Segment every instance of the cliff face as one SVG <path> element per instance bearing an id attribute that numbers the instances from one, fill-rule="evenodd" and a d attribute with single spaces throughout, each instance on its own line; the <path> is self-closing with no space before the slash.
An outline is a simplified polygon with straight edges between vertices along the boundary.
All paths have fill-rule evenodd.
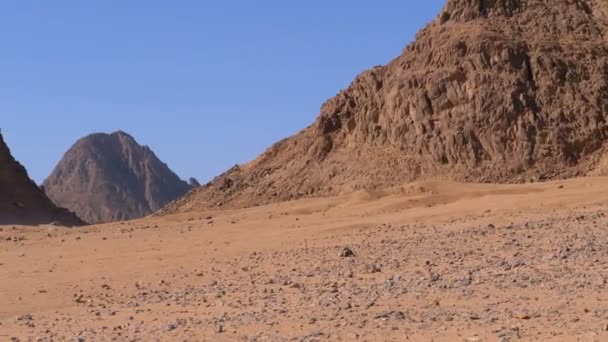
<path id="1" fill-rule="evenodd" d="M 138 218 L 145 216 L 161 208 L 171 201 L 185 194 L 193 187 L 182 180 L 163 163 L 156 156 L 147 146 L 141 146 L 130 136 L 122 131 L 111 134 L 92 134 L 78 141 L 68 150 L 44 184 L 47 193 L 53 201 L 75 212 L 89 222 L 97 223 Z"/>
<path id="2" fill-rule="evenodd" d="M 71 213 L 64 209 L 57 207 L 44 193 L 28 176 L 26 169 L 14 159 L 1 134 L 0 136 L 0 225 L 31 225 L 55 223 L 60 225 L 73 226 L 85 224 L 81 220 Z"/>
<path id="3" fill-rule="evenodd" d="M 310 196 L 328 195 L 364 188 L 371 189 L 390 186 L 424 177 L 439 177 L 457 180 L 488 182 L 516 182 L 586 175 L 595 169 L 603 153 L 608 130 L 608 1 L 597 0 L 449 0 L 436 20 L 418 33 L 415 41 L 405 48 L 402 54 L 387 65 L 373 68 L 360 74 L 349 87 L 325 103 L 316 122 L 298 134 L 278 143 L 253 162 L 230 170 L 210 183 L 169 206 L 163 214 L 221 205 L 246 206 Z"/>

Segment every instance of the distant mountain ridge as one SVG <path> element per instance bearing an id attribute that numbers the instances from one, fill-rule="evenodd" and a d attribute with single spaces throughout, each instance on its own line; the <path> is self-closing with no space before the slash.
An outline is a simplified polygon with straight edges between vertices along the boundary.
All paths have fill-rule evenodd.
<path id="1" fill-rule="evenodd" d="M 56 206 L 34 182 L 29 177 L 25 168 L 18 162 L 13 157 L 2 135 L 0 133 L 0 225 L 29 225 L 48 224 L 52 223 L 61 225 L 72 226 L 78 226 L 86 224 L 68 210 Z"/>
<path id="2" fill-rule="evenodd" d="M 191 190 L 193 186 L 182 180 L 164 163 L 160 161 L 149 147 L 139 145 L 132 136 L 122 131 L 118 131 L 111 134 L 97 133 L 89 135 L 77 141 L 65 154 L 43 185 L 47 194 L 54 202 L 71 210 L 90 223 L 101 223 L 139 218 L 152 213 Z"/>

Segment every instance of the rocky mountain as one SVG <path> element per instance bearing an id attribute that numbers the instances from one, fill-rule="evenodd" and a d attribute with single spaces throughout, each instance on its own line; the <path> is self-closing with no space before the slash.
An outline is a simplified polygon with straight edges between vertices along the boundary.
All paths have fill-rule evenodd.
<path id="1" fill-rule="evenodd" d="M 201 186 L 201 185 L 197 179 L 192 177 L 190 178 L 189 179 L 188 184 L 193 188 L 197 188 Z"/>
<path id="2" fill-rule="evenodd" d="M 418 33 L 416 39 L 404 49 L 401 55 L 386 65 L 373 68 L 360 74 L 349 87 L 323 105 L 316 122 L 296 135 L 274 145 L 252 163 L 234 168 L 166 208 L 162 213 L 169 213 L 216 206 L 248 206 L 312 196 L 328 195 L 355 190 L 387 187 L 425 177 L 482 182 L 519 182 L 580 176 L 598 172 L 598 166 L 608 164 L 603 158 L 608 130 L 608 2 L 604 0 L 449 0 L 436 19 Z"/>
<path id="3" fill-rule="evenodd" d="M 0 225 L 28 225 L 47 224 L 51 223 L 60 225 L 71 226 L 85 225 L 82 221 L 72 213 L 62 208 L 57 207 L 33 181 L 29 177 L 25 168 L 14 159 L 10 151 L 1 134 L 0 135 Z"/>
<path id="4" fill-rule="evenodd" d="M 110 134 L 92 134 L 76 142 L 65 154 L 49 177 L 45 180 L 44 185 L 47 194 L 54 202 L 71 210 L 88 222 L 99 223 L 138 218 L 148 215 L 188 192 L 193 187 L 179 178 L 167 165 L 160 161 L 149 147 L 140 145 L 127 133 L 121 131 Z"/>

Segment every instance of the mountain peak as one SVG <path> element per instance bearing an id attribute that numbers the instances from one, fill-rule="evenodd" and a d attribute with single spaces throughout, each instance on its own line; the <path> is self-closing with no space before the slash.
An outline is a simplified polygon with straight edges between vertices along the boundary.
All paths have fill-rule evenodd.
<path id="1" fill-rule="evenodd" d="M 148 147 L 139 145 L 132 136 L 123 131 L 118 131 L 110 134 L 100 133 L 92 134 L 81 139 L 68 150 L 49 177 L 44 181 L 44 186 L 50 198 L 57 203 L 74 211 L 80 216 L 92 223 L 97 223 L 139 218 L 151 213 L 190 190 L 191 186 L 182 180 L 162 162 L 157 157 Z"/>
<path id="2" fill-rule="evenodd" d="M 521 11 L 531 4 L 535 2 L 539 4 L 543 2 L 542 0 L 458 0 L 449 0 L 445 6 L 440 16 L 443 21 L 446 21 L 450 19 L 459 21 L 470 20 L 481 17 L 485 17 L 493 15 L 505 15 L 509 16 Z"/>
<path id="3" fill-rule="evenodd" d="M 122 130 L 118 130 L 108 135 L 112 136 L 126 138 L 133 140 L 135 140 L 132 135 Z"/>
<path id="4" fill-rule="evenodd" d="M 581 28 L 581 25 L 590 24 L 588 33 L 597 34 L 601 31 L 605 31 L 608 24 L 608 2 L 601 0 L 449 0 L 436 20 L 441 24 L 448 22 L 465 22 L 477 19 L 491 19 L 501 17 L 506 19 L 516 16 L 520 18 L 509 23 L 513 26 L 522 25 L 537 25 L 533 30 L 537 32 L 546 31 L 551 31 L 558 34 L 564 31 L 575 31 Z M 511 29 L 504 26 L 502 29 Z"/>

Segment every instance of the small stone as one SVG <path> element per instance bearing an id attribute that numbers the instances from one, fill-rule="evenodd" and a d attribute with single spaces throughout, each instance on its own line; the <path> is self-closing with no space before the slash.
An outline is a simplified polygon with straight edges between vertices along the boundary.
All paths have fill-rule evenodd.
<path id="1" fill-rule="evenodd" d="M 173 330 L 177 329 L 177 325 L 175 324 L 168 324 L 164 326 L 163 330 L 167 332 L 173 331 Z"/>
<path id="2" fill-rule="evenodd" d="M 355 257 L 355 253 L 349 248 L 348 247 L 344 247 L 341 252 L 340 255 L 340 257 L 346 258 Z"/>
<path id="3" fill-rule="evenodd" d="M 390 311 L 392 312 L 387 312 L 376 316 L 375 318 L 385 320 L 393 318 L 393 319 L 400 320 L 405 320 L 406 318 L 405 314 L 403 312 L 399 311 Z"/>
<path id="4" fill-rule="evenodd" d="M 381 267 L 378 265 L 374 263 L 375 264 L 368 264 L 366 267 L 366 271 L 369 273 L 377 273 L 381 272 Z"/>
<path id="5" fill-rule="evenodd" d="M 33 320 L 33 316 L 30 314 L 27 314 L 23 315 L 17 318 L 18 321 L 29 321 Z"/>
<path id="6" fill-rule="evenodd" d="M 514 315 L 515 318 L 523 320 L 530 320 L 532 318 L 529 314 L 525 313 L 519 313 Z"/>

